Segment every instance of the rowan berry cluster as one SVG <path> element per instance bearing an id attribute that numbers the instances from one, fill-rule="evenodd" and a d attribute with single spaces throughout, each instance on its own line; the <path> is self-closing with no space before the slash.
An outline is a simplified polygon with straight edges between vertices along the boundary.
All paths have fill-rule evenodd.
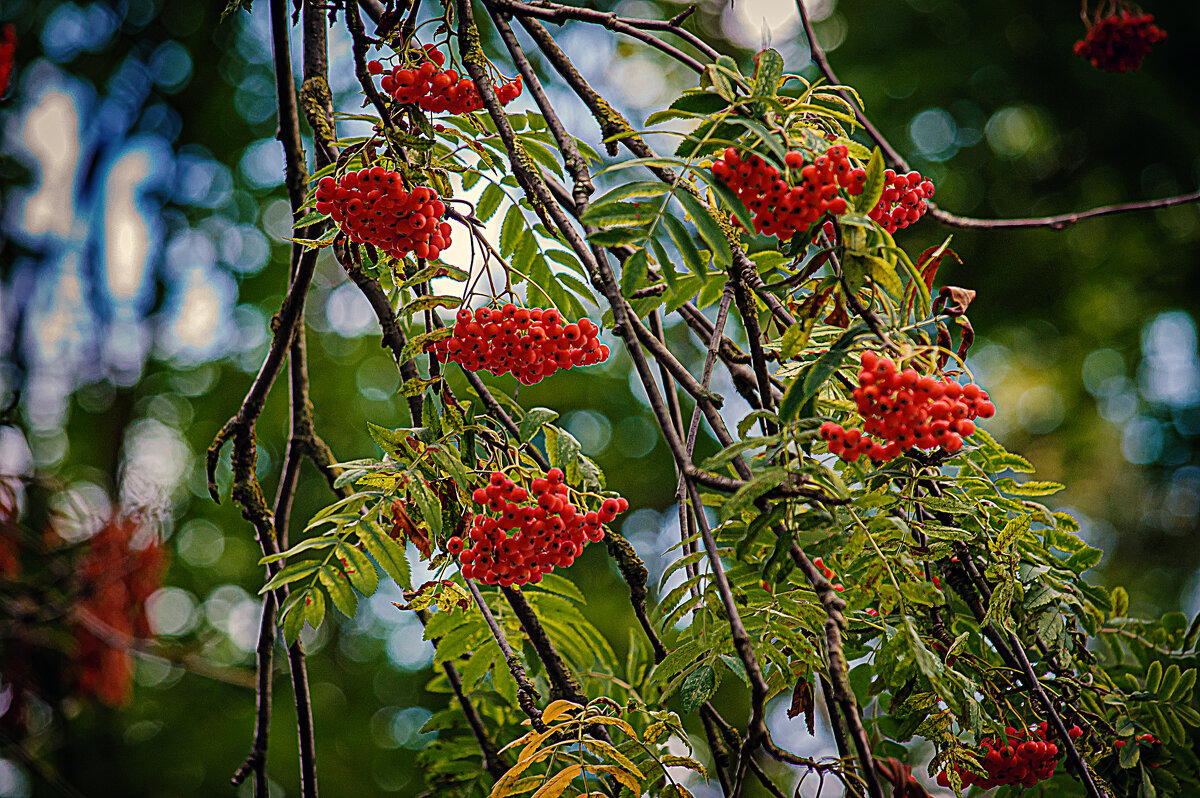
<path id="1" fill-rule="evenodd" d="M 9 85 L 14 66 L 16 45 L 17 41 L 15 31 L 15 27 L 11 24 L 6 24 L 0 31 L 0 96 L 4 95 Z"/>
<path id="2" fill-rule="evenodd" d="M 744 157 L 730 146 L 712 166 L 713 175 L 735 191 L 753 216 L 755 232 L 775 236 L 784 241 L 789 240 L 797 231 L 805 230 L 825 213 L 842 214 L 848 210 L 848 202 L 838 193 L 843 189 L 850 195 L 861 194 L 866 175 L 865 170 L 852 166 L 846 145 L 835 145 L 806 166 L 801 151 L 791 151 L 786 154 L 785 165 L 796 184 L 791 185 L 775 166 L 767 163 L 758 155 L 753 153 Z"/>
<path id="3" fill-rule="evenodd" d="M 464 307 L 458 313 L 451 337 L 432 344 L 431 349 L 440 362 L 453 361 L 472 371 L 484 369 L 498 375 L 512 373 L 523 385 L 535 384 L 560 369 L 597 364 L 609 358 L 609 347 L 598 341 L 599 328 L 587 318 L 566 324 L 556 309 L 523 308 L 507 302 L 504 306 L 477 308 L 474 313 Z"/>
<path id="4" fill-rule="evenodd" d="M 1104 17 L 1089 26 L 1084 39 L 1074 45 L 1075 54 L 1087 59 L 1093 67 L 1111 72 L 1137 71 L 1154 44 L 1165 40 L 1167 33 L 1154 24 L 1154 16 L 1149 14 L 1136 14 L 1127 9 L 1122 9 L 1119 13 Z"/>
<path id="5" fill-rule="evenodd" d="M 935 190 L 932 181 L 914 170 L 902 176 L 889 169 L 885 171 L 885 188 L 878 204 L 868 213 L 869 217 L 889 232 L 893 233 L 908 226 L 919 219 L 927 209 L 927 200 L 933 196 Z"/>
<path id="6" fill-rule="evenodd" d="M 824 422 L 820 428 L 820 436 L 828 442 L 829 451 L 850 462 L 864 455 L 879 463 L 891 460 L 910 448 L 933 449 L 939 447 L 952 454 L 962 448 L 963 440 L 975 432 L 974 418 L 988 418 L 996 413 L 987 393 L 974 383 L 962 385 L 950 379 L 923 376 L 913 369 L 899 370 L 893 360 L 868 351 L 862 354 L 858 386 L 852 393 L 863 421 L 863 429 L 847 429 L 833 422 Z"/>
<path id="7" fill-rule="evenodd" d="M 573 503 L 561 469 L 551 467 L 543 477 L 532 478 L 527 489 L 498 470 L 491 473 L 487 486 L 475 489 L 471 498 L 485 509 L 474 515 L 469 536 L 470 546 L 459 536 L 452 537 L 447 543 L 448 553 L 458 557 L 464 578 L 505 586 L 539 582 L 543 574 L 552 572 L 556 567 L 569 567 L 582 552 L 587 543 L 603 540 L 605 526 L 628 508 L 628 502 L 622 497 L 604 499 L 598 510 L 587 510 L 584 506 Z"/>
<path id="8" fill-rule="evenodd" d="M 1003 785 L 1020 785 L 1028 787 L 1053 776 L 1059 751 L 1057 744 L 1047 741 L 1048 724 L 1044 721 L 1031 729 L 1023 730 L 1007 727 L 1005 739 L 991 738 L 983 740 L 981 746 L 985 752 L 980 762 L 988 774 L 985 778 L 958 765 L 953 766 L 962 781 L 962 788 L 977 786 L 984 790 Z M 937 776 L 937 783 L 944 787 L 949 786 L 948 773 L 944 770 Z M 1077 725 L 1068 730 L 1072 739 L 1076 739 L 1083 734 Z"/>
<path id="9" fill-rule="evenodd" d="M 135 516 L 113 517 L 88 543 L 87 552 L 77 566 L 77 575 L 84 588 L 80 609 L 120 635 L 132 638 L 149 636 L 151 632 L 145 609 L 145 601 L 161 586 L 166 567 L 166 553 L 157 539 L 144 548 L 134 549 L 131 544 L 144 528 L 141 519 Z M 80 692 L 111 706 L 121 706 L 129 700 L 132 688 L 129 651 L 95 635 L 90 625 L 80 621 L 74 628 Z"/>
<path id="10" fill-rule="evenodd" d="M 330 215 L 352 242 L 370 244 L 398 259 L 412 252 L 419 258 L 435 259 L 451 244 L 450 224 L 441 220 L 446 208 L 435 190 L 422 186 L 406 191 L 400 173 L 377 166 L 344 173 L 339 179 L 327 175 L 319 181 L 316 193 L 316 211 Z"/>
<path id="11" fill-rule="evenodd" d="M 1147 733 L 1135 738 L 1132 742 L 1146 742 L 1150 744 L 1160 744 L 1161 740 L 1149 733 Z M 1127 741 L 1123 740 L 1116 740 L 1113 745 L 1115 750 L 1119 750 L 1125 745 Z"/>
<path id="12" fill-rule="evenodd" d="M 442 69 L 446 56 L 432 44 L 428 44 L 419 52 L 423 62 L 415 67 L 397 65 L 381 79 L 381 88 L 399 103 L 414 103 L 427 112 L 448 112 L 455 115 L 471 113 L 483 109 L 483 101 L 473 80 L 452 69 Z M 522 80 L 519 76 L 496 87 L 497 97 L 504 105 L 521 95 Z M 378 61 L 370 61 L 367 70 L 373 74 L 384 74 L 384 66 Z"/>

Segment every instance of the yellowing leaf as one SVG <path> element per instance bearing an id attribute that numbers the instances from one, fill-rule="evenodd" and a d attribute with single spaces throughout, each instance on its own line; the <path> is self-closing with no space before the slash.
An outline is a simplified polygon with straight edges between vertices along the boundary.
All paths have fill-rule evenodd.
<path id="1" fill-rule="evenodd" d="M 558 798 L 575 778 L 582 772 L 582 767 L 578 764 L 573 764 L 557 774 L 549 780 L 533 794 L 532 798 Z"/>
<path id="2" fill-rule="evenodd" d="M 703 765 L 697 761 L 689 757 L 666 754 L 661 757 L 661 764 L 667 767 L 685 767 L 698 773 L 702 776 L 707 779 L 707 772 Z"/>
<path id="3" fill-rule="evenodd" d="M 506 751 L 525 742 L 532 737 L 535 733 L 531 731 L 512 741 L 499 750 L 502 752 Z"/>
<path id="4" fill-rule="evenodd" d="M 625 721 L 619 718 L 604 716 L 590 717 L 588 721 L 604 725 L 611 725 L 619 727 L 628 735 L 632 737 L 636 737 L 636 733 L 632 726 Z"/>
<path id="5" fill-rule="evenodd" d="M 634 763 L 628 757 L 613 746 L 603 741 L 592 739 L 585 739 L 584 744 L 593 754 L 611 759 L 633 773 L 639 778 L 644 778 L 644 776 Z"/>
<path id="6" fill-rule="evenodd" d="M 554 701 L 543 710 L 542 717 L 542 721 L 547 724 L 551 723 L 564 714 L 570 711 L 581 709 L 580 705 L 567 700 L 560 699 Z"/>
<path id="7" fill-rule="evenodd" d="M 614 765 L 596 765 L 589 766 L 589 770 L 609 775 L 616 779 L 622 786 L 626 787 L 634 793 L 638 795 L 642 794 L 642 788 L 639 780 L 634 777 L 632 773 L 621 767 Z"/>

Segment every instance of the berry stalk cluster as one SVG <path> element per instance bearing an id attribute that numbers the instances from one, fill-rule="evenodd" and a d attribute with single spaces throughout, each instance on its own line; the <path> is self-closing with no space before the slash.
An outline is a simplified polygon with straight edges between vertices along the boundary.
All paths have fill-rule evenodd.
<path id="1" fill-rule="evenodd" d="M 799 231 L 806 230 L 825 214 L 840 215 L 850 210 L 846 196 L 859 196 L 864 190 L 866 171 L 851 162 L 847 145 L 833 145 L 810 164 L 805 165 L 804 154 L 797 150 L 789 151 L 784 158 L 789 176 L 800 178 L 792 185 L 780 171 L 757 154 L 743 155 L 730 146 L 712 166 L 712 175 L 734 191 L 753 216 L 755 232 L 788 240 Z M 885 171 L 885 187 L 881 198 L 868 215 L 891 234 L 919 220 L 927 208 L 927 200 L 934 195 L 934 183 L 916 171 L 901 176 L 891 169 Z"/>
<path id="2" fill-rule="evenodd" d="M 887 169 L 884 174 L 885 180 L 885 189 L 878 203 L 867 215 L 891 234 L 910 225 L 921 218 L 927 210 L 927 200 L 933 196 L 935 188 L 931 180 L 914 171 L 901 176 L 891 169 Z"/>
<path id="3" fill-rule="evenodd" d="M 423 110 L 434 113 L 448 112 L 457 116 L 483 109 L 483 102 L 474 81 L 452 69 L 442 69 L 446 56 L 432 44 L 427 44 L 419 53 L 425 60 L 416 67 L 397 65 L 381 79 L 381 89 L 400 103 L 415 103 Z M 505 105 L 517 98 L 522 92 L 522 80 L 520 76 L 497 86 L 497 97 Z M 384 66 L 378 61 L 370 61 L 367 70 L 373 74 L 384 74 Z"/>
<path id="4" fill-rule="evenodd" d="M 451 537 L 446 549 L 459 560 L 464 578 L 505 586 L 538 582 L 557 567 L 569 567 L 583 551 L 587 543 L 603 540 L 605 526 L 628 508 L 628 502 L 622 497 L 604 499 L 597 511 L 572 503 L 562 470 L 552 467 L 541 477 L 534 478 L 527 489 L 498 470 L 491 473 L 487 486 L 474 490 L 472 499 L 485 509 L 474 516 L 469 536 L 470 546 L 460 537 Z"/>
<path id="5" fill-rule="evenodd" d="M 316 193 L 316 211 L 330 215 L 352 242 L 374 245 L 399 260 L 412 251 L 419 258 L 436 259 L 451 243 L 451 229 L 449 223 L 441 220 L 446 208 L 435 190 L 422 186 L 406 191 L 400 173 L 379 166 L 347 172 L 337 179 L 328 175 L 319 181 Z"/>
<path id="6" fill-rule="evenodd" d="M 820 436 L 828 442 L 828 450 L 849 463 L 864 455 L 878 463 L 889 461 L 911 448 L 933 449 L 939 447 L 952 454 L 962 448 L 963 440 L 975 432 L 974 418 L 988 418 L 994 415 L 995 408 L 987 393 L 974 383 L 961 385 L 954 380 L 921 375 L 912 368 L 899 370 L 894 362 L 871 351 L 862 353 L 858 387 L 852 393 L 863 421 L 863 429 L 847 429 L 835 422 L 824 422 L 820 428 Z"/>
<path id="7" fill-rule="evenodd" d="M 451 337 L 430 345 L 431 350 L 440 362 L 453 361 L 472 371 L 484 369 L 498 375 L 512 373 L 523 385 L 535 384 L 560 369 L 597 364 L 609 358 L 609 348 L 598 340 L 599 328 L 587 318 L 566 324 L 556 309 L 524 308 L 508 303 L 498 308 L 479 307 L 474 313 L 464 307 L 458 313 Z"/>
<path id="8" fill-rule="evenodd" d="M 980 743 L 985 752 L 980 763 L 988 774 L 985 778 L 958 765 L 953 766 L 961 779 L 963 788 L 978 786 L 982 791 L 1003 785 L 1020 785 L 1028 787 L 1053 776 L 1059 751 L 1057 744 L 1047 741 L 1048 723 L 1044 721 L 1031 729 L 1022 730 L 1011 727 L 1006 728 L 1006 738 L 987 738 Z M 948 774 L 944 769 L 937 777 L 937 783 L 944 787 L 949 786 Z M 1073 726 L 1069 731 L 1071 738 L 1076 739 L 1083 734 L 1079 726 Z"/>
<path id="9" fill-rule="evenodd" d="M 1166 32 L 1154 24 L 1154 15 L 1133 13 L 1127 9 L 1123 9 L 1117 14 L 1109 15 L 1089 25 L 1084 39 L 1076 42 L 1074 46 L 1074 53 L 1090 62 L 1095 68 L 1111 72 L 1125 72 L 1138 70 L 1152 46 L 1166 39 Z"/>
<path id="10" fill-rule="evenodd" d="M 848 202 L 838 194 L 843 189 L 851 196 L 861 194 L 866 174 L 865 169 L 852 167 L 846 145 L 834 145 L 806 167 L 802 151 L 789 151 L 784 160 L 790 174 L 800 176 L 795 185 L 790 185 L 778 169 L 753 152 L 744 158 L 734 147 L 728 147 L 712 167 L 713 175 L 735 191 L 748 210 L 753 214 L 756 233 L 775 235 L 782 241 L 788 240 L 798 231 L 806 229 L 825 213 L 842 214 L 848 210 Z"/>

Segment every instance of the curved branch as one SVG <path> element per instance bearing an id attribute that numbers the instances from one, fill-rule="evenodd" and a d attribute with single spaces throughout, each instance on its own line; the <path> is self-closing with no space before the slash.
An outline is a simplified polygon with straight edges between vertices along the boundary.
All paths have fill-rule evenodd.
<path id="1" fill-rule="evenodd" d="M 1064 230 L 1083 220 L 1122 213 L 1163 208 L 1200 201 L 1200 190 L 1192 193 L 1157 199 L 1116 204 L 1098 207 L 1087 210 L 1042 217 L 987 219 L 962 216 L 943 210 L 932 202 L 928 203 L 929 215 L 946 225 L 964 229 L 1027 229 L 1046 228 L 1056 230 Z M 899 171 L 909 171 L 909 164 L 859 107 L 849 92 L 838 90 L 839 94 L 853 110 L 856 120 L 879 147 L 891 165 Z M 825 78 L 831 83 L 837 85 L 839 81 L 817 40 L 803 0 L 795 0 L 809 47 L 811 58 Z"/>

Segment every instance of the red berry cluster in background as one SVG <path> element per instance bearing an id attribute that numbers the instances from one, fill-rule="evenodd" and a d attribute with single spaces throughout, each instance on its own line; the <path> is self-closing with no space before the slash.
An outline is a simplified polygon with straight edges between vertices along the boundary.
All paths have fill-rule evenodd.
<path id="1" fill-rule="evenodd" d="M 555 309 L 523 308 L 510 303 L 498 308 L 461 309 L 457 314 L 452 336 L 430 346 L 440 362 L 453 361 L 472 371 L 485 369 L 497 375 L 512 373 L 522 384 L 533 385 L 560 369 L 597 364 L 609 358 L 609 348 L 598 341 L 599 328 L 587 318 L 564 324 L 560 313 Z"/>
<path id="2" fill-rule="evenodd" d="M 1149 733 L 1146 733 L 1132 740 L 1135 742 L 1146 742 L 1152 744 L 1161 744 L 1161 740 Z M 1119 750 L 1128 742 L 1124 740 L 1118 740 L 1114 742 L 1114 749 Z"/>
<path id="3" fill-rule="evenodd" d="M 126 516 L 112 519 L 88 543 L 87 552 L 76 568 L 85 596 L 79 604 L 75 629 L 76 661 L 79 668 L 78 686 L 81 693 L 94 696 L 106 705 L 117 706 L 127 703 L 131 690 L 130 656 L 127 647 L 134 638 L 150 636 L 150 631 L 145 612 L 145 602 L 161 585 L 165 569 L 165 551 L 156 538 L 144 548 L 136 549 L 131 545 L 144 527 L 139 518 Z"/>
<path id="4" fill-rule="evenodd" d="M 962 781 L 963 789 L 975 785 L 984 790 L 1003 785 L 1021 785 L 1027 787 L 1052 777 L 1057 764 L 1058 748 L 1057 744 L 1047 741 L 1048 724 L 1044 721 L 1031 730 L 1021 730 L 1010 727 L 1006 729 L 1007 739 L 989 738 L 982 741 L 982 748 L 986 751 L 980 763 L 988 773 L 988 777 L 982 777 L 957 765 L 953 766 Z M 937 777 L 937 783 L 944 787 L 949 786 L 948 773 L 942 770 Z M 1078 726 L 1074 726 L 1068 731 L 1072 739 L 1076 739 L 1083 734 Z"/>
<path id="5" fill-rule="evenodd" d="M 0 98 L 4 95 L 8 88 L 13 70 L 15 58 L 15 51 L 17 42 L 15 27 L 11 24 L 6 24 L 0 31 Z"/>
<path id="6" fill-rule="evenodd" d="M 426 44 L 422 53 L 426 60 L 417 67 L 398 65 L 381 79 L 381 88 L 399 103 L 416 103 L 424 110 L 430 112 L 448 112 L 455 115 L 466 114 L 483 109 L 483 101 L 473 80 L 452 69 L 440 69 L 445 62 L 445 55 L 432 44 Z M 496 87 L 497 98 L 505 105 L 517 98 L 522 92 L 522 81 L 519 75 L 511 81 L 500 84 Z M 384 66 L 379 61 L 370 61 L 367 69 L 373 74 L 384 73 Z"/>
<path id="7" fill-rule="evenodd" d="M 864 169 L 852 167 L 846 145 L 834 145 L 811 164 L 805 165 L 801 151 L 787 152 L 785 163 L 789 171 L 800 176 L 794 186 L 790 186 L 776 167 L 767 163 L 757 154 L 742 157 L 734 147 L 728 147 L 712 167 L 713 175 L 734 190 L 754 218 L 755 232 L 775 236 L 784 241 L 789 240 L 797 231 L 805 230 L 825 213 L 842 214 L 848 210 L 847 200 L 838 193 L 844 189 L 850 196 L 862 193 L 866 173 Z"/>
<path id="8" fill-rule="evenodd" d="M 894 170 L 888 169 L 885 173 L 885 189 L 878 204 L 867 215 L 891 234 L 908 226 L 919 219 L 927 209 L 927 200 L 933 196 L 935 190 L 932 181 L 914 170 L 904 175 L 898 175 Z"/>
<path id="9" fill-rule="evenodd" d="M 330 215 L 351 241 L 373 245 L 396 258 L 402 258 L 410 252 L 421 258 L 435 259 L 450 245 L 450 224 L 441 220 L 446 208 L 436 191 L 427 187 L 417 187 L 406 191 L 400 173 L 378 166 L 344 173 L 338 180 L 326 175 L 319 181 L 316 193 L 316 211 Z"/>
<path id="10" fill-rule="evenodd" d="M 1075 54 L 1089 60 L 1093 67 L 1111 72 L 1127 72 L 1139 69 L 1145 56 L 1149 53 L 1153 45 L 1166 39 L 1166 32 L 1154 24 L 1154 15 L 1132 13 L 1127 9 L 1122 9 L 1120 13 L 1107 16 L 1089 25 L 1085 38 L 1074 45 Z"/>
<path id="11" fill-rule="evenodd" d="M 913 369 L 898 370 L 893 360 L 868 351 L 862 354 L 859 386 L 852 393 L 863 421 L 863 430 L 847 429 L 833 422 L 824 422 L 820 428 L 820 436 L 828 442 L 829 451 L 848 461 L 853 461 L 864 455 L 877 462 L 889 461 L 911 448 L 933 449 L 939 447 L 952 454 L 962 448 L 963 440 L 975 432 L 974 418 L 988 418 L 996 413 L 987 393 L 974 383 L 961 385 L 954 380 L 921 375 Z"/>
<path id="12" fill-rule="evenodd" d="M 543 574 L 552 572 L 556 567 L 569 567 L 582 552 L 587 543 L 603 540 L 604 526 L 629 507 L 624 497 L 604 499 L 598 510 L 588 510 L 570 501 L 570 488 L 563 482 L 564 474 L 559 468 L 552 468 L 542 477 L 534 478 L 526 489 L 498 470 L 491 473 L 487 486 L 474 490 L 472 499 L 486 509 L 474 516 L 469 536 L 471 545 L 456 535 L 447 542 L 447 550 L 459 559 L 464 578 L 505 586 L 539 582 Z"/>

